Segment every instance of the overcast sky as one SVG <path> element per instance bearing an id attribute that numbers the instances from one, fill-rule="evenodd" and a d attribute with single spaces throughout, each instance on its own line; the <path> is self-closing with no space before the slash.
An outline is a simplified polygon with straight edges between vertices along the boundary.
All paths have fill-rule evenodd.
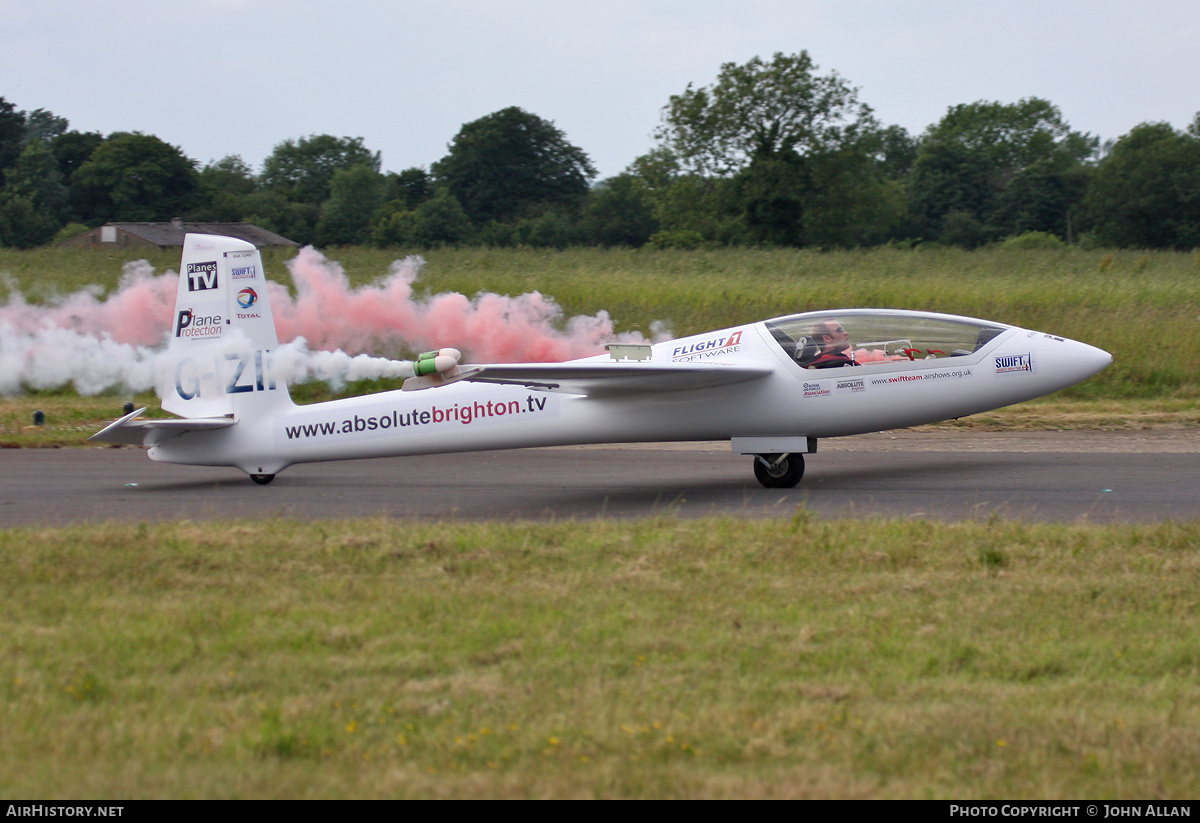
<path id="1" fill-rule="evenodd" d="M 920 133 L 956 103 L 1041 97 L 1057 105 L 1072 127 L 1111 140 L 1144 121 L 1165 121 L 1184 128 L 1200 108 L 1200 6 L 1197 0 L 713 0 L 226 0 L 0 0 L 0 95 L 21 109 L 47 108 L 81 131 L 138 131 L 159 136 L 201 163 L 238 153 L 257 170 L 277 142 L 314 134 L 362 137 L 370 150 L 382 152 L 383 170 L 397 171 L 438 161 L 462 124 L 514 104 L 553 122 L 591 157 L 603 178 L 617 173 L 655 144 L 651 136 L 670 95 L 714 82 L 721 64 L 808 50 L 822 74 L 835 71 L 857 88 L 882 122 Z"/>

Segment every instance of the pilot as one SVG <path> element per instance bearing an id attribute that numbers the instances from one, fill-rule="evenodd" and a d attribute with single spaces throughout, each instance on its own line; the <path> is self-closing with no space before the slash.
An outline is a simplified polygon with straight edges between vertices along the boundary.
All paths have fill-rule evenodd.
<path id="1" fill-rule="evenodd" d="M 806 366 L 811 369 L 818 369 L 859 365 L 850 354 L 851 345 L 846 331 L 840 321 L 831 318 L 819 321 L 814 326 L 812 335 L 820 349 L 819 354 Z"/>

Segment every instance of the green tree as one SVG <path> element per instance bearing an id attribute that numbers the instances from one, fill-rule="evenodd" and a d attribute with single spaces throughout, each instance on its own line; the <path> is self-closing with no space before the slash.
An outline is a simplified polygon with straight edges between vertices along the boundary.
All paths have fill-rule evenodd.
<path id="1" fill-rule="evenodd" d="M 80 132 L 72 130 L 56 137 L 50 144 L 50 148 L 57 160 L 65 185 L 69 186 L 74 172 L 82 165 L 89 160 L 96 149 L 104 143 L 104 137 L 98 132 Z"/>
<path id="2" fill-rule="evenodd" d="M 589 181 L 596 175 L 596 170 L 583 150 L 569 143 L 564 134 L 550 122 L 517 107 L 510 107 L 463 125 L 451 144 L 447 156 L 435 163 L 432 170 L 437 180 L 444 184 L 476 225 L 498 220 L 506 221 L 520 216 L 534 207 L 547 204 L 579 205 L 587 194 Z"/>
<path id="3" fill-rule="evenodd" d="M 283 192 L 289 200 L 318 206 L 329 198 L 334 175 L 338 171 L 364 166 L 375 172 L 380 172 L 381 160 L 379 153 L 371 153 L 363 144 L 363 139 L 346 137 L 338 138 L 328 135 L 317 135 L 293 140 L 288 139 L 278 144 L 264 162 L 260 182 L 265 187 Z"/>
<path id="4" fill-rule="evenodd" d="M 822 76 L 806 51 L 795 55 L 775 54 L 769 63 L 757 57 L 742 65 L 724 63 L 714 84 L 699 89 L 690 84 L 683 94 L 672 96 L 664 109 L 662 126 L 657 130 L 658 162 L 672 157 L 679 171 L 670 186 L 652 186 L 663 231 L 699 231 L 707 240 L 792 245 L 857 245 L 881 233 L 880 224 L 892 221 L 895 185 L 887 185 L 888 168 L 910 163 L 904 152 L 911 149 L 902 128 L 883 132 L 868 106 L 858 101 L 857 90 L 834 72 Z M 701 219 L 697 208 L 708 208 L 707 220 Z M 687 188 L 691 204 L 679 200 Z M 856 224 L 869 217 L 870 229 Z"/>
<path id="5" fill-rule="evenodd" d="M 22 248 L 29 248 L 49 242 L 62 225 L 67 206 L 67 190 L 62 184 L 57 162 L 44 142 L 35 137 L 27 145 L 6 175 L 6 183 L 0 191 L 0 244 Z"/>
<path id="6" fill-rule="evenodd" d="M 321 205 L 321 215 L 316 227 L 318 243 L 322 245 L 343 245 L 364 244 L 369 240 L 372 218 L 382 203 L 386 184 L 383 176 L 367 165 L 361 165 L 346 169 L 340 169 L 335 172 L 331 184 L 330 197 Z"/>
<path id="7" fill-rule="evenodd" d="M 58 116 L 47 110 L 39 108 L 29 112 L 24 113 L 26 124 L 26 130 L 25 141 L 39 139 L 48 144 L 66 132 L 70 124 L 66 118 Z"/>
<path id="8" fill-rule="evenodd" d="M 431 198 L 423 202 L 414 211 L 394 208 L 395 201 L 391 201 L 379 212 L 372 230 L 372 242 L 380 247 L 405 245 L 432 248 L 469 242 L 475 235 L 470 219 L 456 198 L 445 189 L 441 189 Z"/>
<path id="9" fill-rule="evenodd" d="M 641 178 L 627 173 L 608 178 L 597 185 L 590 192 L 581 220 L 581 230 L 586 242 L 593 245 L 639 247 L 645 244 L 653 234 L 659 230 L 659 222 L 654 216 L 653 204 L 650 198 L 648 184 Z"/>
<path id="10" fill-rule="evenodd" d="M 273 231 L 301 244 L 316 243 L 315 227 L 319 217 L 319 207 L 311 204 L 292 202 L 281 191 L 262 188 L 240 198 L 239 202 L 242 210 L 238 219 Z"/>
<path id="11" fill-rule="evenodd" d="M 1084 202 L 1096 234 L 1103 243 L 1124 247 L 1192 249 L 1200 246 L 1200 119 L 1199 115 L 1188 131 L 1179 133 L 1169 123 L 1147 123 L 1139 125 L 1117 141 L 1110 152 L 1097 166 Z"/>
<path id="12" fill-rule="evenodd" d="M 792 150 L 781 156 L 763 155 L 755 158 L 737 177 L 737 189 L 747 229 L 747 240 L 754 243 L 802 246 L 805 240 L 803 220 L 805 216 L 807 197 L 811 190 L 811 170 L 809 160 Z"/>
<path id="13" fill-rule="evenodd" d="M 1051 234 L 1072 244 L 1078 231 L 1079 212 L 1091 178 L 1092 168 L 1063 157 L 1052 157 L 1036 161 L 1015 174 L 1006 187 L 996 196 L 992 222 L 1002 236 L 1015 236 L 1031 232 Z"/>
<path id="14" fill-rule="evenodd" d="M 1067 212 L 1076 206 L 1083 193 L 1077 183 L 1087 177 L 1081 171 L 1096 152 L 1097 138 L 1071 130 L 1056 106 L 1041 98 L 1026 98 L 1012 104 L 983 101 L 951 107 L 940 121 L 927 129 L 920 142 L 910 181 L 910 207 L 918 232 L 928 237 L 940 236 L 947 216 L 955 211 L 971 216 L 985 237 L 1030 230 L 1055 232 L 1064 230 Z M 1043 207 L 1027 199 L 1040 193 L 1054 198 Z M 1011 183 L 1020 178 L 1019 189 L 1006 197 L 1002 196 Z M 959 227 L 967 225 L 958 216 L 952 222 Z M 970 232 L 956 231 L 958 237 L 972 236 Z M 1036 225 L 1028 224 L 1039 216 L 1043 219 Z M 1075 197 L 1071 202 L 1063 202 L 1062 197 Z"/>
<path id="15" fill-rule="evenodd" d="M 801 245 L 825 248 L 851 248 L 882 243 L 891 238 L 905 216 L 904 186 L 899 182 L 888 178 L 873 135 L 866 135 L 861 143 L 815 154 L 810 158 L 807 183 L 803 204 Z"/>
<path id="16" fill-rule="evenodd" d="M 113 220 L 142 221 L 161 221 L 185 214 L 192 204 L 199 185 L 195 162 L 184 155 L 181 150 L 154 136 L 135 133 L 113 133 L 74 173 L 71 182 L 73 204 L 80 212 L 84 222 L 94 225 Z"/>
<path id="17" fill-rule="evenodd" d="M 1031 96 L 1012 104 L 984 101 L 953 106 L 941 120 L 927 130 L 923 143 L 954 143 L 986 159 L 987 164 L 996 169 L 1014 171 L 1041 160 L 1060 155 L 1081 163 L 1093 155 L 1097 147 L 1097 138 L 1071 130 L 1057 107 L 1046 100 Z"/>
<path id="18" fill-rule="evenodd" d="M 672 96 L 663 112 L 663 124 L 655 133 L 661 147 L 668 149 L 679 159 L 682 170 L 702 175 L 728 176 L 747 168 L 754 159 L 787 158 L 792 152 L 800 156 L 836 149 L 857 142 L 864 133 L 879 129 L 870 108 L 857 100 L 857 90 L 835 73 L 821 76 L 806 50 L 794 55 L 776 53 L 769 64 L 757 56 L 743 65 L 724 63 L 714 85 L 695 89 L 690 83 L 683 94 Z"/>
<path id="19" fill-rule="evenodd" d="M 909 183 L 909 204 L 917 233 L 928 238 L 939 238 L 946 215 L 954 213 L 970 216 L 976 224 L 982 226 L 981 217 L 991 213 L 998 179 L 986 158 L 963 145 L 953 142 L 934 142 L 923 144 L 918 154 Z"/>
<path id="20" fill-rule="evenodd" d="M 911 173 L 918 154 L 919 141 L 913 137 L 901 126 L 893 125 L 885 128 L 878 134 L 879 146 L 878 161 L 886 178 L 893 180 L 903 180 Z"/>
<path id="21" fill-rule="evenodd" d="M 5 172 L 9 167 L 15 163 L 21 152 L 25 139 L 25 121 L 23 113 L 16 110 L 15 106 L 0 96 L 0 185 L 3 185 Z"/>
<path id="22" fill-rule="evenodd" d="M 387 184 L 385 201 L 398 201 L 398 205 L 404 209 L 411 210 L 415 209 L 434 196 L 436 192 L 432 175 L 423 168 L 413 167 L 397 173 L 390 173 L 386 174 Z"/>
<path id="23" fill-rule="evenodd" d="M 28 197 L 13 197 L 0 200 L 0 246 L 27 249 L 42 245 L 52 240 L 61 223 L 41 209 Z"/>
<path id="24" fill-rule="evenodd" d="M 192 219 L 231 222 L 241 221 L 252 210 L 247 198 L 258 190 L 258 181 L 249 165 L 238 155 L 229 155 L 204 166 L 199 172 L 200 202 L 190 215 Z"/>

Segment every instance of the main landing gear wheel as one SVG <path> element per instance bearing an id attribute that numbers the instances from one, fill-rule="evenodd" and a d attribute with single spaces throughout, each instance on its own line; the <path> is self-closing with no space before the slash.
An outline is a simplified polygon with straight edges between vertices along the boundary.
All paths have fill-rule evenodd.
<path id="1" fill-rule="evenodd" d="M 270 483 L 275 478 L 275 474 L 250 474 L 250 478 L 258 485 L 265 485 Z"/>
<path id="2" fill-rule="evenodd" d="M 791 488 L 796 486 L 804 474 L 805 464 L 803 455 L 794 453 L 780 455 L 776 454 L 760 455 L 754 455 L 754 472 L 757 480 L 766 488 Z"/>

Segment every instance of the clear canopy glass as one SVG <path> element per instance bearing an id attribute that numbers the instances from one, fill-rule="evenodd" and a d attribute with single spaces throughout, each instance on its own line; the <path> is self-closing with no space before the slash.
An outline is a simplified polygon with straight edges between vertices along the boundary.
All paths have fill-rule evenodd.
<path id="1" fill-rule="evenodd" d="M 972 355 L 1011 326 L 966 318 L 916 312 L 859 309 L 854 310 L 812 312 L 777 318 L 766 322 L 767 329 L 789 357 L 804 368 L 814 369 L 902 362 L 935 362 L 942 359 Z"/>

